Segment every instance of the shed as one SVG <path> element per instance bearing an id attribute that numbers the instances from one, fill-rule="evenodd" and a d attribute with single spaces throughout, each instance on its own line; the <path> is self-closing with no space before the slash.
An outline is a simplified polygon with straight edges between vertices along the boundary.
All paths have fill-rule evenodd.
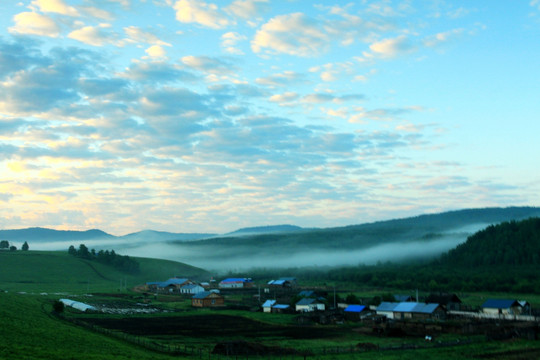
<path id="1" fill-rule="evenodd" d="M 262 305 L 263 311 L 263 312 L 268 313 L 270 313 L 272 310 L 272 306 L 276 304 L 276 300 L 268 300 Z"/>
<path id="2" fill-rule="evenodd" d="M 59 299 L 59 301 L 63 303 L 66 306 L 68 306 L 83 312 L 90 311 L 98 311 L 96 310 L 98 309 L 93 306 L 80 302 L 69 299 Z"/>
<path id="3" fill-rule="evenodd" d="M 502 315 L 517 315 L 521 314 L 523 309 L 521 304 L 517 300 L 501 299 L 487 299 L 482 306 L 483 312 L 487 314 Z"/>
<path id="4" fill-rule="evenodd" d="M 360 320 L 361 317 L 363 313 L 366 313 L 367 307 L 363 305 L 348 305 L 344 310 L 345 318 L 348 320 L 356 321 Z"/>

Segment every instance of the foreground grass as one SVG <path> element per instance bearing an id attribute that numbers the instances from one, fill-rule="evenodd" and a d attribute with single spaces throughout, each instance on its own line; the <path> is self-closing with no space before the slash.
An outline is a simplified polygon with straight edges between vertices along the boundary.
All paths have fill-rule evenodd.
<path id="1" fill-rule="evenodd" d="M 148 351 L 125 342 L 107 337 L 69 324 L 50 316 L 51 306 L 51 299 L 44 296 L 7 293 L 0 293 L 0 359 L 89 359 L 93 360 L 104 359 L 149 359 L 172 359 L 173 357 Z"/>

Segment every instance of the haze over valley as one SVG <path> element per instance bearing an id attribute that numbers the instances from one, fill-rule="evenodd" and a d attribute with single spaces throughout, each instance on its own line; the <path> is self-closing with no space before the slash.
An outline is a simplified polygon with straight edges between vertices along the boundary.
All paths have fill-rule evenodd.
<path id="1" fill-rule="evenodd" d="M 113 236 L 98 230 L 84 231 L 58 231 L 43 229 L 0 230 L 0 238 L 5 238 L 18 245 L 27 240 L 33 250 L 57 250 L 66 251 L 70 245 L 78 246 L 83 242 L 88 248 L 101 249 L 112 249 L 121 254 L 139 257 L 150 257 L 176 261 L 202 268 L 219 272 L 248 270 L 254 268 L 287 268 L 343 266 L 364 264 L 371 265 L 381 262 L 402 262 L 432 259 L 466 241 L 467 237 L 491 224 L 540 216 L 540 208 L 529 207 L 470 209 L 335 228 L 305 229 L 289 225 L 256 227 L 238 230 L 227 234 L 194 233 L 188 234 L 160 232 L 148 230 L 121 236 Z"/>

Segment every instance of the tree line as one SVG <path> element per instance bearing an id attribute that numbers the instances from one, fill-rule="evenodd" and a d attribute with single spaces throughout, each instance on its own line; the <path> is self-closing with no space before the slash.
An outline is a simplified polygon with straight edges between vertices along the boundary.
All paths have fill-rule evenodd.
<path id="1" fill-rule="evenodd" d="M 130 273 L 138 273 L 140 270 L 138 262 L 126 255 L 119 255 L 113 250 L 101 250 L 97 251 L 94 249 L 89 250 L 84 244 L 81 244 L 77 250 L 72 244 L 68 250 L 69 254 L 83 259 L 95 261 L 104 264 L 112 266 L 119 270 Z"/>
<path id="2" fill-rule="evenodd" d="M 0 243 L 0 250 L 5 250 L 16 251 L 17 249 L 18 248 L 14 245 L 10 245 L 9 241 L 7 240 L 1 240 Z M 29 250 L 29 246 L 27 242 L 25 241 L 21 248 L 23 251 L 27 251 Z"/>

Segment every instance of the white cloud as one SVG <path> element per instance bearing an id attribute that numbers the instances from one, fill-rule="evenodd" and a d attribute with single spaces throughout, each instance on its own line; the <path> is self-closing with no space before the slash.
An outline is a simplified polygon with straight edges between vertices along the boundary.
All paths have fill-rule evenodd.
<path id="1" fill-rule="evenodd" d="M 284 92 L 286 93 L 278 94 L 274 95 L 270 97 L 269 101 L 271 102 L 282 103 L 290 102 L 295 100 L 299 98 L 299 94 L 295 92 Z"/>
<path id="2" fill-rule="evenodd" d="M 101 46 L 105 45 L 109 43 L 115 43 L 114 37 L 103 30 L 103 29 L 110 28 L 110 24 L 101 24 L 97 27 L 91 26 L 86 26 L 79 29 L 75 30 L 68 34 L 68 37 L 90 45 L 95 46 Z"/>
<path id="3" fill-rule="evenodd" d="M 162 58 L 166 57 L 166 52 L 161 45 L 153 45 L 145 50 L 145 51 L 150 57 L 155 58 Z"/>
<path id="4" fill-rule="evenodd" d="M 372 56 L 380 58 L 394 58 L 399 56 L 405 54 L 409 53 L 415 50 L 415 46 L 411 42 L 405 35 L 401 35 L 395 38 L 388 38 L 374 43 L 369 46 L 371 53 L 366 56 L 368 57 Z"/>
<path id="5" fill-rule="evenodd" d="M 234 32 L 227 32 L 221 36 L 222 42 L 222 46 L 225 50 L 227 52 L 231 54 L 243 55 L 242 51 L 236 47 L 237 43 L 243 41 L 247 40 L 247 37 L 238 33 Z"/>
<path id="6" fill-rule="evenodd" d="M 176 12 L 176 19 L 181 22 L 186 23 L 196 23 L 203 26 L 215 29 L 223 28 L 230 25 L 231 23 L 227 17 L 220 11 L 217 5 L 194 0 L 179 0 L 173 5 Z"/>
<path id="7" fill-rule="evenodd" d="M 455 29 L 450 31 L 442 32 L 438 33 L 433 36 L 429 37 L 424 40 L 424 45 L 428 47 L 435 47 L 445 43 L 447 43 L 451 41 L 455 38 L 461 35 L 464 31 L 463 29 Z"/>
<path id="8" fill-rule="evenodd" d="M 251 43 L 252 50 L 256 53 L 266 53 L 271 54 L 282 53 L 290 55 L 306 57 L 317 55 L 326 51 L 329 44 L 330 38 L 324 29 L 324 25 L 316 20 L 308 17 L 302 13 L 291 14 L 276 16 L 270 20 L 259 29 Z"/>
<path id="9" fill-rule="evenodd" d="M 67 5 L 61 0 L 34 0 L 31 4 L 38 7 L 42 12 L 58 13 L 58 14 L 76 17 L 80 16 L 80 15 L 76 8 Z"/>
<path id="10" fill-rule="evenodd" d="M 32 12 L 23 12 L 15 15 L 13 19 L 16 24 L 8 29 L 10 33 L 39 35 L 50 37 L 58 37 L 60 33 L 60 27 L 50 18 L 44 15 Z"/>

